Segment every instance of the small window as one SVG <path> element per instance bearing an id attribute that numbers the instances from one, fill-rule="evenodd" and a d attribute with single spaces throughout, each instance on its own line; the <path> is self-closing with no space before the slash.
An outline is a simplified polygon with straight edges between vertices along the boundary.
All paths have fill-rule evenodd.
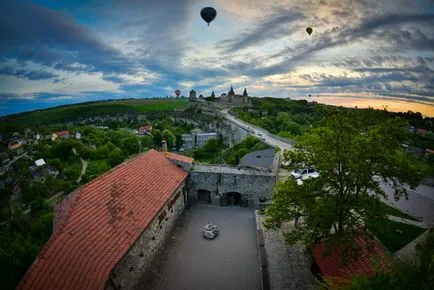
<path id="1" fill-rule="evenodd" d="M 138 255 L 141 257 L 145 256 L 144 255 L 144 253 L 142 252 Z"/>
<path id="2" fill-rule="evenodd" d="M 307 170 L 303 170 L 301 174 L 307 174 Z"/>
<path id="3" fill-rule="evenodd" d="M 309 173 L 313 173 L 314 171 L 314 169 L 309 169 L 308 171 Z"/>
<path id="4" fill-rule="evenodd" d="M 162 213 L 158 216 L 159 222 L 160 225 L 164 220 L 166 216 L 167 212 L 166 214 L 166 211 L 165 211 L 161 212 Z"/>
<path id="5" fill-rule="evenodd" d="M 152 236 L 151 240 L 155 240 L 155 236 Z"/>
<path id="6" fill-rule="evenodd" d="M 132 267 L 130 267 L 129 270 L 131 272 L 135 269 Z"/>

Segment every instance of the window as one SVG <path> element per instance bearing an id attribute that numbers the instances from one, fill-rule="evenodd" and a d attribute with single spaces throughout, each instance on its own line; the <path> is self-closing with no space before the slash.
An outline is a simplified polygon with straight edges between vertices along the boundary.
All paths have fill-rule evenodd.
<path id="1" fill-rule="evenodd" d="M 142 252 L 138 255 L 141 257 L 145 256 L 144 255 L 144 253 Z"/>
<path id="2" fill-rule="evenodd" d="M 165 210 L 158 216 L 159 222 L 160 225 L 164 220 L 166 216 L 166 214 L 167 214 Z"/>
<path id="3" fill-rule="evenodd" d="M 181 192 L 179 190 L 174 197 L 173 198 L 173 199 L 168 202 L 168 209 L 171 210 L 174 204 L 180 196 Z M 172 210 L 171 212 L 173 212 Z"/>
<path id="4" fill-rule="evenodd" d="M 309 174 L 310 173 L 313 173 L 314 171 L 314 169 L 310 168 L 312 169 L 308 169 Z"/>
<path id="5" fill-rule="evenodd" d="M 132 267 L 130 267 L 129 270 L 131 272 L 135 269 Z"/>

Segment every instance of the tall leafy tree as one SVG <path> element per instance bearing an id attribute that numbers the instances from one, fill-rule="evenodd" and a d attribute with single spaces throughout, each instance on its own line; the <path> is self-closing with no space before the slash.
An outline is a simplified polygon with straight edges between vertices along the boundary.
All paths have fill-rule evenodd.
<path id="1" fill-rule="evenodd" d="M 162 146 L 162 134 L 160 130 L 158 129 L 154 129 L 152 133 L 153 138 L 154 142 L 154 143 L 157 148 Z"/>
<path id="2" fill-rule="evenodd" d="M 165 141 L 166 140 L 168 148 L 170 149 L 175 145 L 176 139 L 176 138 L 172 131 L 171 131 L 167 129 L 162 132 L 162 137 Z"/>
<path id="3" fill-rule="evenodd" d="M 286 236 L 289 242 L 301 240 L 309 245 L 334 233 L 336 237 L 348 241 L 370 220 L 379 220 L 386 216 L 378 198 L 385 195 L 380 183 L 386 182 L 393 186 L 396 198 L 406 197 L 407 193 L 402 184 L 407 183 L 413 188 L 419 183 L 423 176 L 420 165 L 409 158 L 399 145 L 404 135 L 403 124 L 400 120 L 389 118 L 384 112 L 372 110 L 359 111 L 353 110 L 332 111 L 317 127 L 310 130 L 299 139 L 298 148 L 293 151 L 285 153 L 285 157 L 296 167 L 314 166 L 321 173 L 319 178 L 307 180 L 300 185 L 290 179 L 278 185 L 273 196 L 273 203 L 267 211 L 267 225 L 270 227 L 278 225 L 285 221 L 297 219 L 301 221 L 295 229 Z"/>

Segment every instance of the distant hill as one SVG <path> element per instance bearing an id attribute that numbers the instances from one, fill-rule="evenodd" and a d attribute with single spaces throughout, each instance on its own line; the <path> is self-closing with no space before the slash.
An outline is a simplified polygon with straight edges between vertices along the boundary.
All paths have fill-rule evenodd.
<path id="1" fill-rule="evenodd" d="M 82 118 L 105 115 L 131 114 L 155 111 L 166 111 L 178 109 L 181 109 L 187 106 L 188 101 L 184 99 L 129 99 L 125 100 L 112 100 L 82 103 L 55 107 L 46 109 L 27 112 L 5 116 L 0 119 L 1 122 L 5 122 L 17 124 L 25 124 L 32 125 L 56 123 L 61 122 L 65 122 Z"/>

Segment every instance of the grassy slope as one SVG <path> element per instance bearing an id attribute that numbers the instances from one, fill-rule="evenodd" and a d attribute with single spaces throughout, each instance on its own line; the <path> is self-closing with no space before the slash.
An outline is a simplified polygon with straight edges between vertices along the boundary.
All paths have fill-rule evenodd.
<path id="1" fill-rule="evenodd" d="M 396 222 L 388 220 L 387 221 L 380 223 L 373 222 L 368 225 L 368 229 L 375 234 L 380 241 L 392 252 L 395 252 L 403 247 L 413 240 L 417 237 L 424 232 L 424 229 L 411 225 Z"/>
<path id="2" fill-rule="evenodd" d="M 187 104 L 187 100 L 177 99 L 161 99 L 159 100 L 149 99 L 139 100 L 111 101 L 86 104 L 80 104 L 27 113 L 20 115 L 9 120 L 10 122 L 24 124 L 46 124 L 66 121 L 83 117 L 88 117 L 102 115 L 148 112 L 153 111 L 157 111 L 172 110 L 180 108 L 184 108 Z"/>
<path id="3" fill-rule="evenodd" d="M 385 210 L 385 212 L 389 215 L 390 215 L 407 219 L 416 221 L 420 221 L 418 219 L 407 214 L 395 208 L 384 203 L 383 203 Z"/>

